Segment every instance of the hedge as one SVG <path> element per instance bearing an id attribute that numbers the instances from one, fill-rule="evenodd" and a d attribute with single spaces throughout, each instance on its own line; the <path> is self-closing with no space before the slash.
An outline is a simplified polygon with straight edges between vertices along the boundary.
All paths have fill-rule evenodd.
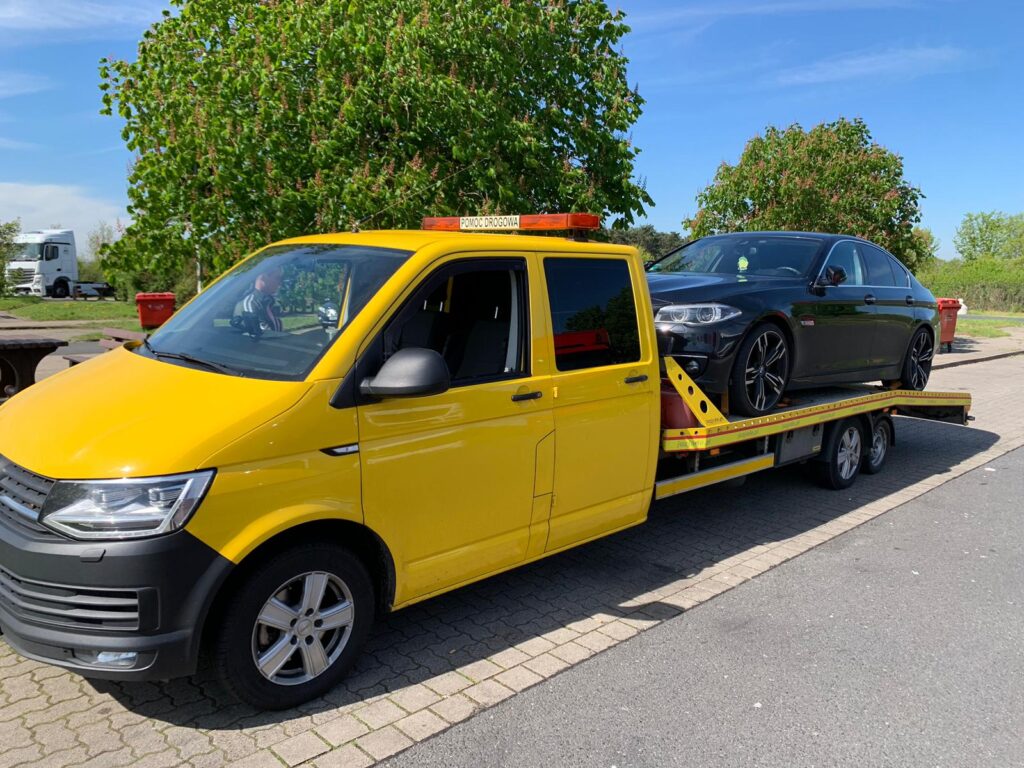
<path id="1" fill-rule="evenodd" d="M 1024 311 L 1024 258 L 1014 259 L 991 259 L 938 261 L 920 270 L 916 277 L 938 297 L 962 298 L 970 309 L 1004 311 Z"/>

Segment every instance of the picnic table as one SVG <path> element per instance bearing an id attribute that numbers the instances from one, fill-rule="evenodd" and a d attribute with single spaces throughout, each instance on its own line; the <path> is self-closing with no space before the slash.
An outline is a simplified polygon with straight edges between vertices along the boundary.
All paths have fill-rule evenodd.
<path id="1" fill-rule="evenodd" d="M 36 368 L 41 360 L 67 344 L 65 340 L 34 337 L 0 337 L 0 401 L 35 383 Z"/>

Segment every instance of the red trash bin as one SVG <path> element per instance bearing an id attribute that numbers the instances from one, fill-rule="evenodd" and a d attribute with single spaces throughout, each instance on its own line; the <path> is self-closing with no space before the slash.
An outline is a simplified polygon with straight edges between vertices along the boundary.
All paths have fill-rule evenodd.
<path id="1" fill-rule="evenodd" d="M 940 346 L 945 345 L 947 352 L 951 352 L 955 334 L 958 312 L 962 305 L 959 300 L 952 298 L 938 298 L 937 301 L 940 318 Z"/>
<path id="2" fill-rule="evenodd" d="M 172 316 L 175 310 L 176 297 L 174 293 L 138 293 L 135 298 L 141 327 L 147 330 L 158 328 Z"/>

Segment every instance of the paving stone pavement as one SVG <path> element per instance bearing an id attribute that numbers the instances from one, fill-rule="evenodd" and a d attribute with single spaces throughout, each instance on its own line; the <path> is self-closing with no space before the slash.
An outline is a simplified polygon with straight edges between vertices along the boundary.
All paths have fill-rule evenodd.
<path id="1" fill-rule="evenodd" d="M 0 766 L 196 766 L 367 766 L 392 755 L 665 620 L 672 619 L 723 592 L 1024 443 L 1024 356 L 936 371 L 931 388 L 972 391 L 977 419 L 971 428 L 898 419 L 896 447 L 883 474 L 862 478 L 848 491 L 828 492 L 814 486 L 801 466 L 755 475 L 744 486 L 703 489 L 655 505 L 647 524 L 471 586 L 394 614 L 379 624 L 357 666 L 344 684 L 321 699 L 288 712 L 261 713 L 232 701 L 209 674 L 161 684 L 121 684 L 87 681 L 69 672 L 21 658 L 0 641 Z"/>

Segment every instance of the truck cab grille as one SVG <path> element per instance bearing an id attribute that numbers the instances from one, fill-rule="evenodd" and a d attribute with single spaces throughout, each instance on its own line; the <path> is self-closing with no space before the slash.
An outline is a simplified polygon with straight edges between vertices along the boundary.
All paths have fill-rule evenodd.
<path id="1" fill-rule="evenodd" d="M 55 533 L 38 523 L 38 517 L 48 494 L 56 481 L 31 472 L 0 456 L 0 518 L 22 531 L 56 537 Z"/>

